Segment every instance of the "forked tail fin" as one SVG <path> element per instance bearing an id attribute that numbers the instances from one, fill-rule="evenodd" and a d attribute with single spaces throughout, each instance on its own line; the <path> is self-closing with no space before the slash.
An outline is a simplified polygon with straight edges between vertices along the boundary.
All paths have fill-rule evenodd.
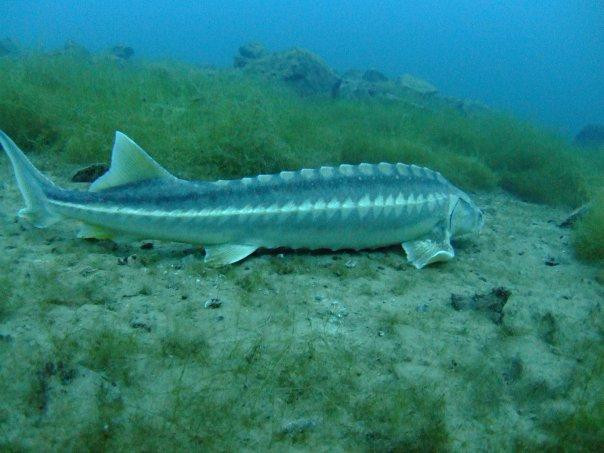
<path id="1" fill-rule="evenodd" d="M 56 222 L 59 218 L 48 207 L 47 191 L 55 187 L 55 184 L 38 170 L 34 166 L 25 155 L 11 139 L 6 134 L 0 130 L 0 143 L 4 149 L 11 161 L 19 189 L 25 202 L 26 206 L 19 211 L 18 215 L 27 220 L 37 227 L 42 228 Z"/>

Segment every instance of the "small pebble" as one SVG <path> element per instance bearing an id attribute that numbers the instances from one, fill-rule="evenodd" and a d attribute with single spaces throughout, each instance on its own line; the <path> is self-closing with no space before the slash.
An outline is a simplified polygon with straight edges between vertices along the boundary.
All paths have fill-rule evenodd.
<path id="1" fill-rule="evenodd" d="M 424 304 L 416 306 L 416 311 L 420 313 L 424 313 L 428 311 L 429 308 L 427 304 Z"/>
<path id="2" fill-rule="evenodd" d="M 123 257 L 119 257 L 118 260 L 117 264 L 120 265 L 125 265 L 129 263 L 130 262 L 136 262 L 138 259 L 137 255 L 134 254 L 129 256 Z"/>
<path id="3" fill-rule="evenodd" d="M 145 330 L 147 332 L 151 332 L 151 327 L 147 324 L 145 322 L 139 321 L 133 321 L 129 324 L 132 328 Z"/>
<path id="4" fill-rule="evenodd" d="M 549 257 L 545 260 L 545 264 L 548 266 L 552 267 L 556 266 L 560 264 L 554 257 Z"/>
<path id="5" fill-rule="evenodd" d="M 281 434 L 286 435 L 300 434 L 301 433 L 312 429 L 317 426 L 318 422 L 315 418 L 304 418 L 302 419 L 294 420 L 283 424 L 281 430 Z"/>
<path id="6" fill-rule="evenodd" d="M 211 298 L 206 301 L 204 305 L 204 308 L 209 309 L 216 309 L 221 307 L 222 303 L 219 298 Z"/>
<path id="7" fill-rule="evenodd" d="M 355 260 L 350 259 L 345 262 L 345 266 L 348 268 L 352 268 L 356 267 L 357 264 Z"/>

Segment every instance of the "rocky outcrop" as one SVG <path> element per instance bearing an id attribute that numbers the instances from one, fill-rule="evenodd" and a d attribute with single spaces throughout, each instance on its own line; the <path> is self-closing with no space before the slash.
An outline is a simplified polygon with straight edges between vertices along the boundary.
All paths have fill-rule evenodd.
<path id="1" fill-rule="evenodd" d="M 260 43 L 252 42 L 240 47 L 233 63 L 234 67 L 247 74 L 261 77 L 265 79 L 284 83 L 302 95 L 327 95 L 341 99 L 379 99 L 397 102 L 404 102 L 417 108 L 430 110 L 453 109 L 465 115 L 471 115 L 489 113 L 491 109 L 479 102 L 440 95 L 437 88 L 429 82 L 413 75 L 407 74 L 391 79 L 377 69 L 369 69 L 364 71 L 350 70 L 340 75 L 333 70 L 318 56 L 304 49 L 296 48 L 280 52 L 269 52 Z"/>
<path id="2" fill-rule="evenodd" d="M 235 62 L 245 73 L 285 83 L 301 95 L 332 94 L 339 81 L 335 72 L 320 58 L 307 50 L 296 48 L 281 52 L 276 52 L 264 54 L 256 52 L 247 53 L 248 47 L 244 46 L 240 49 L 239 58 Z M 259 50 L 255 48 L 251 50 Z"/>
<path id="3" fill-rule="evenodd" d="M 575 144 L 582 147 L 587 148 L 593 148 L 604 147 L 604 124 L 589 124 L 582 128 L 580 132 L 576 135 L 575 140 Z"/>
<path id="4" fill-rule="evenodd" d="M 335 88 L 333 93 L 335 97 L 346 99 L 388 98 L 397 98 L 396 89 L 395 84 L 385 76 L 379 72 L 374 70 L 370 70 L 363 73 L 352 69 L 344 74 Z"/>
<path id="5" fill-rule="evenodd" d="M 244 45 L 240 47 L 238 53 L 234 58 L 234 68 L 241 68 L 247 65 L 250 61 L 259 59 L 267 55 L 267 51 L 262 44 L 256 42 L 252 42 Z"/>
<path id="6" fill-rule="evenodd" d="M 438 91 L 433 85 L 426 81 L 408 74 L 391 80 L 382 73 L 374 69 L 370 69 L 362 73 L 359 71 L 354 70 L 344 73 L 336 91 L 338 97 L 350 99 L 378 98 L 394 100 L 401 100 L 420 105 L 426 100 L 435 96 Z"/>
<path id="7" fill-rule="evenodd" d="M 397 79 L 397 83 L 400 88 L 422 96 L 429 96 L 434 95 L 439 91 L 433 85 L 426 81 L 417 77 L 413 76 L 409 74 L 405 74 Z"/>
<path id="8" fill-rule="evenodd" d="M 362 73 L 356 70 L 345 72 L 338 87 L 337 94 L 338 97 L 353 99 L 374 98 L 378 98 L 394 100 L 403 100 L 408 102 L 420 104 L 425 100 L 432 97 L 437 94 L 437 89 L 429 83 L 423 80 L 408 74 L 398 78 L 391 80 L 381 72 L 371 69 Z"/>
<path id="9" fill-rule="evenodd" d="M 363 74 L 362 79 L 367 82 L 372 83 L 379 83 L 388 82 L 389 79 L 385 75 L 378 71 L 374 69 L 369 69 Z"/>

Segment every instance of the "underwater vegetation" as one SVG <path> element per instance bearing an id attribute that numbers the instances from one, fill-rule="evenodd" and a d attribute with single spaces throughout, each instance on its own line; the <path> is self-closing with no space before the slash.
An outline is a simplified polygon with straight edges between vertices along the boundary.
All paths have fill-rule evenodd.
<path id="1" fill-rule="evenodd" d="M 17 58 L 3 58 L 0 62 L 3 78 L 0 88 L 0 115 L 4 131 L 25 149 L 48 153 L 71 162 L 107 161 L 115 130 L 121 130 L 137 141 L 162 163 L 177 173 L 199 178 L 232 177 L 324 164 L 393 161 L 411 162 L 436 169 L 467 190 L 490 189 L 498 185 L 527 200 L 553 204 L 579 205 L 588 195 L 585 180 L 585 165 L 574 148 L 552 134 L 499 114 L 465 115 L 454 110 L 433 111 L 403 102 L 334 100 L 321 98 L 300 98 L 278 85 L 270 85 L 235 71 L 198 68 L 180 63 L 144 62 L 123 63 L 100 58 L 77 59 L 68 55 L 47 55 L 32 54 Z"/>
<path id="2" fill-rule="evenodd" d="M 277 289 L 256 278 L 258 271 L 238 267 L 228 278 L 240 282 L 243 295 L 217 318 L 213 309 L 201 310 L 197 301 L 182 298 L 162 306 L 166 323 L 164 327 L 133 312 L 132 320 L 109 309 L 115 301 L 125 306 L 124 291 L 130 289 L 115 282 L 114 293 L 100 293 L 106 299 L 103 308 L 95 302 L 79 306 L 80 295 L 89 290 L 85 283 L 73 280 L 71 291 L 60 300 L 41 300 L 14 307 L 24 319 L 42 318 L 45 328 L 27 334 L 28 342 L 6 334 L 0 337 L 0 378 L 5 394 L 0 404 L 0 450 L 17 451 L 42 448 L 83 451 L 172 449 L 175 445 L 190 449 L 235 450 L 240 448 L 281 450 L 338 443 L 346 449 L 420 449 L 428 446 L 434 451 L 446 447 L 449 441 L 444 419 L 444 401 L 410 380 L 402 388 L 391 376 L 384 380 L 387 365 L 372 370 L 365 364 L 378 358 L 390 364 L 394 359 L 375 346 L 324 333 L 322 328 L 298 335 L 295 323 L 306 323 L 315 310 L 300 294 L 301 307 L 285 306 L 294 284 Z M 26 269 L 18 269 L 2 291 L 2 304 L 61 290 L 51 278 L 34 279 L 22 296 L 13 295 L 14 289 L 30 278 Z M 262 307 L 282 307 L 282 313 L 263 319 L 267 311 L 253 313 L 243 302 L 251 290 Z M 338 327 L 340 320 L 329 308 L 322 316 L 326 325 Z M 150 294 L 139 293 L 132 310 L 142 310 Z M 18 439 L 8 435 L 11 424 L 24 427 Z M 259 269 L 265 272 L 276 265 L 269 259 L 262 262 Z M 225 278 L 219 271 L 208 270 L 207 279 Z M 243 307 L 243 312 L 234 311 L 236 305 Z M 367 390 L 364 381 L 372 383 Z"/>
<path id="3" fill-rule="evenodd" d="M 583 219 L 580 219 L 574 231 L 573 238 L 574 247 L 578 257 L 587 261 L 604 261 L 604 191 L 601 191 L 595 198 L 591 207 Z"/>

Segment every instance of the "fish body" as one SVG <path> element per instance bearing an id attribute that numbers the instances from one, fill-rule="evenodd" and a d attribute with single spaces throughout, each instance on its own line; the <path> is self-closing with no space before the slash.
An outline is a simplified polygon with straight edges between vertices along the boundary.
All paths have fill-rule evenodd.
<path id="1" fill-rule="evenodd" d="M 228 264 L 244 258 L 259 248 L 356 249 L 373 248 L 402 243 L 410 260 L 418 269 L 432 262 L 451 259 L 454 255 L 450 238 L 478 231 L 482 225 L 482 214 L 467 195 L 436 172 L 426 168 L 398 163 L 347 165 L 290 171 L 233 180 L 205 181 L 186 181 L 172 176 L 125 135 L 117 132 L 110 170 L 91 185 L 89 191 L 66 190 L 55 185 L 37 170 L 10 139 L 0 131 L 0 141 L 12 161 L 19 186 L 27 205 L 19 214 L 41 228 L 63 218 L 79 220 L 83 225 L 80 237 L 113 238 L 122 235 L 151 239 L 159 239 L 204 245 L 207 263 L 218 265 Z"/>

